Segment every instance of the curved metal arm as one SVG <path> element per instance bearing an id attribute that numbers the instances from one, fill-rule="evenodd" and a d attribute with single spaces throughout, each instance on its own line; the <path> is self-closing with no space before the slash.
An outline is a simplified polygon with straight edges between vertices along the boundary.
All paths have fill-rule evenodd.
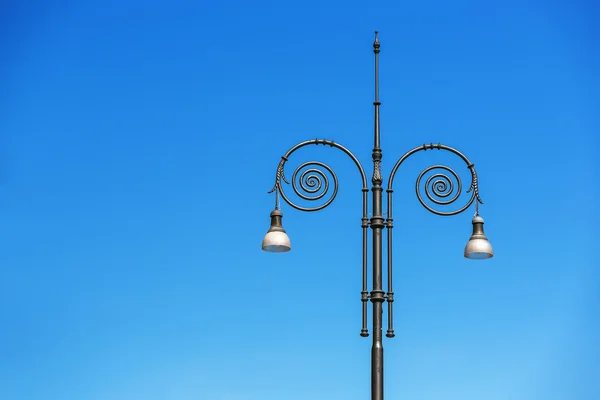
<path id="1" fill-rule="evenodd" d="M 332 169 L 324 163 L 312 161 L 301 164 L 294 172 L 292 178 L 292 187 L 295 193 L 304 200 L 315 201 L 324 197 L 329 189 L 329 183 L 327 175 L 321 170 L 317 168 L 304 169 L 309 166 L 323 167 L 333 178 L 333 191 L 331 197 L 322 205 L 315 207 L 302 207 L 292 202 L 285 194 L 281 184 L 281 179 L 287 184 L 291 183 L 285 178 L 284 170 L 285 164 L 292 153 L 301 148 L 308 145 L 327 145 L 340 150 L 351 158 L 359 170 L 362 181 L 362 210 L 361 227 L 363 232 L 362 239 L 362 289 L 361 293 L 362 311 L 362 323 L 361 336 L 365 337 L 369 335 L 367 327 L 367 303 L 369 298 L 367 287 L 367 263 L 368 219 L 368 203 L 367 194 L 369 190 L 367 186 L 367 179 L 363 168 L 355 155 L 342 145 L 325 139 L 314 139 L 297 144 L 285 153 L 277 167 L 275 183 L 269 193 L 276 192 L 276 196 L 280 195 L 291 206 L 301 211 L 318 211 L 328 206 L 337 195 L 338 185 L 337 177 Z M 298 180 L 300 184 L 300 189 L 309 195 L 302 193 L 297 186 Z M 304 170 L 297 179 L 298 172 Z M 275 207 L 279 207 L 277 198 Z"/>
<path id="2" fill-rule="evenodd" d="M 466 210 L 474 202 L 483 204 L 479 195 L 478 180 L 474 165 L 470 160 L 459 151 L 451 147 L 440 144 L 424 144 L 405 153 L 395 164 L 388 179 L 387 198 L 387 217 L 385 223 L 387 229 L 388 287 L 386 298 L 388 305 L 388 328 L 386 336 L 394 337 L 392 304 L 394 300 L 394 296 L 392 284 L 392 230 L 393 226 L 392 205 L 393 179 L 400 165 L 409 157 L 417 152 L 436 149 L 449 151 L 459 156 L 467 164 L 472 176 L 470 188 L 466 192 L 472 192 L 471 197 L 464 206 L 455 211 L 445 212 L 435 210 L 426 203 L 420 193 L 420 182 L 425 174 L 436 169 L 446 171 L 442 173 L 439 172 L 430 176 L 425 183 L 425 194 L 429 200 L 438 205 L 448 205 L 454 202 L 459 198 L 462 191 L 462 184 L 459 175 L 449 167 L 442 165 L 433 165 L 423 170 L 419 175 L 416 182 L 416 195 L 420 202 L 428 211 L 441 216 L 449 216 L 458 214 Z M 457 181 L 457 190 L 454 192 L 454 181 Z M 453 179 L 447 173 L 452 174 Z M 452 193 L 456 193 L 451 198 Z M 430 193 L 430 187 L 433 194 Z"/>
<path id="3" fill-rule="evenodd" d="M 358 168 L 362 178 L 363 190 L 368 190 L 366 176 L 363 168 L 356 156 L 343 146 L 335 142 L 324 139 L 316 139 L 302 142 L 294 146 L 283 155 L 277 169 L 275 183 L 273 188 L 268 193 L 278 191 L 286 202 L 291 206 L 301 211 L 317 211 L 329 206 L 337 194 L 338 185 L 337 178 L 334 172 L 330 167 L 323 163 L 312 161 L 304 163 L 295 170 L 292 177 L 292 187 L 297 195 L 303 199 L 310 201 L 315 201 L 323 198 L 329 190 L 329 180 L 327 175 L 321 170 L 317 168 L 312 168 L 304 170 L 300 175 L 300 179 L 296 179 L 298 173 L 303 169 L 309 166 L 315 166 L 320 167 L 328 171 L 333 178 L 333 191 L 331 197 L 322 205 L 315 207 L 302 207 L 292 202 L 285 194 L 281 184 L 281 180 L 288 184 L 290 183 L 285 177 L 284 170 L 285 164 L 292 153 L 305 146 L 312 144 L 317 145 L 321 144 L 336 148 L 342 151 L 350 157 Z M 297 185 L 298 181 L 300 185 L 300 190 Z M 307 195 L 301 192 L 309 193 Z"/>
<path id="4" fill-rule="evenodd" d="M 423 170 L 417 179 L 416 186 L 416 193 L 419 200 L 424 207 L 429 211 L 435 214 L 443 216 L 449 216 L 459 214 L 468 208 L 476 199 L 478 203 L 484 204 L 479 195 L 478 180 L 474 165 L 468 158 L 459 151 L 451 147 L 440 144 L 425 144 L 411 150 L 406 153 L 397 161 L 392 170 L 389 177 L 387 190 L 388 194 L 393 191 L 392 187 L 395 174 L 402 163 L 409 157 L 415 153 L 431 149 L 445 150 L 453 153 L 459 156 L 467 165 L 471 173 L 472 178 L 470 186 L 466 193 L 472 192 L 472 195 L 466 204 L 458 210 L 449 212 L 443 212 L 435 210 L 425 203 L 419 191 L 421 178 L 428 172 L 434 169 L 441 169 L 450 173 L 458 183 L 458 189 L 454 196 L 446 200 L 439 200 L 433 196 L 444 199 L 450 196 L 454 191 L 454 182 L 446 173 L 437 173 L 428 178 L 425 185 L 425 193 L 428 199 L 436 204 L 443 205 L 447 205 L 452 203 L 457 200 L 461 193 L 462 188 L 462 184 L 458 175 L 455 171 L 446 166 L 440 165 L 434 165 Z M 388 195 L 388 216 L 391 216 L 391 196 Z M 430 186 L 433 194 L 430 193 Z"/>

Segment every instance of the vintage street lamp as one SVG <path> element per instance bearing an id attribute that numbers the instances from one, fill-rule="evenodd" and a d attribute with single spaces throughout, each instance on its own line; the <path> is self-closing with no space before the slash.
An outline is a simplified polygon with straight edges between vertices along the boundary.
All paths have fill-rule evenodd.
<path id="1" fill-rule="evenodd" d="M 383 218 L 383 181 L 380 168 L 382 153 L 380 146 L 379 99 L 379 59 L 380 45 L 376 31 L 373 45 L 375 56 L 374 146 L 372 153 L 373 171 L 370 190 L 367 185 L 367 180 L 363 167 L 353 153 L 338 143 L 324 139 L 314 139 L 299 143 L 284 154 L 277 168 L 274 186 L 270 192 L 276 194 L 276 207 L 271 213 L 271 225 L 262 243 L 262 249 L 268 252 L 285 252 L 291 249 L 290 240 L 282 226 L 282 213 L 279 206 L 279 195 L 283 198 L 287 204 L 301 211 L 317 211 L 329 206 L 337 194 L 338 184 L 336 175 L 328 165 L 315 161 L 303 163 L 294 171 L 291 184 L 296 195 L 307 201 L 316 201 L 324 198 L 330 188 L 329 175 L 333 179 L 332 192 L 329 198 L 321 205 L 313 207 L 303 207 L 290 200 L 283 190 L 282 180 L 289 185 L 284 174 L 284 167 L 289 158 L 296 150 L 309 145 L 324 145 L 340 150 L 350 157 L 358 168 L 362 181 L 362 289 L 361 293 L 362 309 L 362 327 L 360 335 L 364 337 L 369 336 L 367 325 L 367 304 L 369 300 L 373 305 L 373 340 L 371 362 L 371 400 L 383 400 L 383 356 L 382 333 L 382 313 L 383 301 L 388 303 L 388 328 L 385 336 L 394 338 L 392 305 L 394 300 L 392 286 L 392 230 L 393 226 L 392 209 L 393 180 L 397 170 L 407 158 L 418 152 L 429 150 L 441 150 L 453 153 L 464 161 L 471 174 L 471 183 L 466 193 L 470 193 L 470 197 L 464 206 L 454 211 L 438 211 L 423 199 L 421 192 L 421 181 L 424 176 L 428 176 L 424 185 L 424 193 L 431 203 L 444 206 L 454 203 L 463 191 L 459 175 L 449 167 L 442 165 L 434 165 L 423 170 L 416 180 L 416 195 L 421 204 L 432 213 L 443 216 L 456 215 L 466 210 L 475 202 L 476 212 L 472 222 L 473 226 L 473 233 L 464 250 L 464 257 L 471 259 L 485 259 L 493 257 L 492 247 L 483 231 L 483 220 L 479 215 L 478 206 L 482 202 L 479 195 L 478 180 L 474 165 L 469 159 L 456 149 L 442 144 L 424 144 L 406 152 L 395 164 L 390 174 L 386 191 L 387 195 L 387 217 Z M 385 227 L 387 234 L 387 293 L 382 290 L 382 232 Z M 372 229 L 372 262 L 373 286 L 371 291 L 367 292 L 367 275 L 368 267 L 367 256 L 368 228 Z M 368 191 L 372 192 L 371 218 L 368 218 Z M 436 169 L 440 172 L 430 173 Z"/>

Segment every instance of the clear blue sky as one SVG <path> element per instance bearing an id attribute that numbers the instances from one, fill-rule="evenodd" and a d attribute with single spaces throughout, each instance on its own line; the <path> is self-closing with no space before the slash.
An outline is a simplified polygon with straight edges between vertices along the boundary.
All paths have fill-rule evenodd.
<path id="1" fill-rule="evenodd" d="M 473 209 L 449 219 L 428 214 L 414 196 L 414 179 L 424 167 L 446 161 L 468 178 L 462 161 L 430 151 L 412 158 L 395 177 L 395 340 L 384 339 L 386 399 L 426 400 L 591 400 L 600 399 L 600 271 L 598 267 L 598 142 L 600 101 L 598 5 L 591 1 L 418 2 L 216 1 L 165 2 L 109 1 L 4 2 L 0 16 L 0 398 L 8 400 L 244 400 L 369 399 L 371 339 L 360 338 L 360 180 L 353 164 L 330 148 L 306 148 L 289 160 L 288 177 L 299 163 L 313 159 L 329 163 L 338 173 L 340 192 L 333 205 L 318 213 L 303 213 L 283 204 L 284 224 L 292 240 L 293 252 L 276 255 L 259 250 L 275 198 L 268 195 L 280 156 L 298 141 L 316 138 L 334 139 L 355 152 L 371 175 L 373 76 L 373 30 L 381 31 L 381 114 L 384 180 L 402 153 L 423 143 L 440 142 L 460 149 L 475 163 L 479 174 L 483 217 L 497 257 L 487 262 L 466 261 L 461 254 L 470 233 Z"/>

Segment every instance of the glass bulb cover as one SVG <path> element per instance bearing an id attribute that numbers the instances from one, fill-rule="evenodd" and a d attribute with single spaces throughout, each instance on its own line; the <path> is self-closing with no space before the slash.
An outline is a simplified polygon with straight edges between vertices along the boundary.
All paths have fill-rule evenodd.
<path id="1" fill-rule="evenodd" d="M 288 236 L 285 232 L 277 231 L 269 231 L 265 236 L 262 243 L 262 248 L 264 251 L 277 253 L 282 252 L 286 252 L 291 250 L 291 245 L 290 240 Z"/>
<path id="2" fill-rule="evenodd" d="M 471 259 L 488 259 L 493 257 L 494 253 L 492 247 L 490 243 L 487 239 L 476 238 L 469 240 L 465 248 L 464 257 Z"/>

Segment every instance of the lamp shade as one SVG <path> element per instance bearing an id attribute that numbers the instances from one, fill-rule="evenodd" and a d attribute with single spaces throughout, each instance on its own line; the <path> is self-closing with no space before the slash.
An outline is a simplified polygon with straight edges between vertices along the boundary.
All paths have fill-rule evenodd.
<path id="1" fill-rule="evenodd" d="M 473 228 L 473 232 L 464 250 L 464 256 L 469 259 L 485 259 L 492 258 L 494 254 L 491 244 L 485 235 L 483 230 L 484 220 L 478 214 L 472 219 Z"/>
<path id="2" fill-rule="evenodd" d="M 285 230 L 282 226 L 282 214 L 280 210 L 276 209 L 270 213 L 271 225 L 262 242 L 262 250 L 275 253 L 291 251 L 291 245 L 290 240 Z"/>

